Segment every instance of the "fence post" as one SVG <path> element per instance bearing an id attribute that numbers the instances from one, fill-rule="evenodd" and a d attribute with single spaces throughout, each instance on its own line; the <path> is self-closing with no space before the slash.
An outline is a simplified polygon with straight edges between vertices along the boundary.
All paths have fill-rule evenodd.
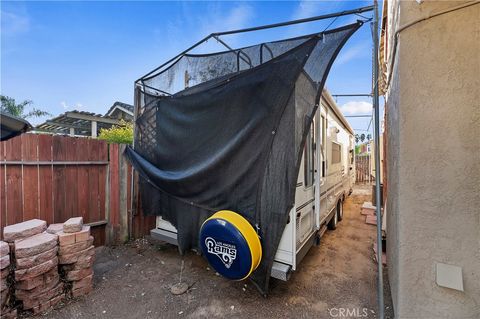
<path id="1" fill-rule="evenodd" d="M 109 205 L 109 225 L 108 229 L 107 234 L 110 238 L 110 244 L 115 244 L 119 242 L 119 237 L 118 233 L 119 225 L 120 205 L 120 201 L 119 197 L 120 193 L 119 186 L 120 185 L 119 180 L 120 179 L 119 172 L 119 159 L 118 155 L 119 145 L 114 143 L 110 143 L 108 148 L 109 148 Z"/>
<path id="2" fill-rule="evenodd" d="M 122 155 L 127 145 L 123 144 L 119 146 L 118 150 L 119 166 L 119 192 L 120 190 L 119 199 L 119 214 L 120 212 L 119 221 L 119 225 L 118 240 L 122 242 L 126 242 L 129 238 L 129 228 L 128 230 L 129 222 L 128 214 L 129 210 L 128 203 L 127 197 L 128 199 L 128 164 L 126 158 Z"/>
<path id="3" fill-rule="evenodd" d="M 106 245 L 112 245 L 114 241 L 113 234 L 113 229 L 111 217 L 110 206 L 110 187 L 111 169 L 110 146 L 111 145 L 107 145 L 107 150 L 109 165 L 108 163 L 106 171 L 105 188 L 105 218 L 107 222 L 106 229 Z"/>

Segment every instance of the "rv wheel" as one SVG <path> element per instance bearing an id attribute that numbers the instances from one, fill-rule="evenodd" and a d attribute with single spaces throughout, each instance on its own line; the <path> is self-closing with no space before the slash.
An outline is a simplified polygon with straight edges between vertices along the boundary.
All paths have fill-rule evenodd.
<path id="1" fill-rule="evenodd" d="M 337 211 L 338 217 L 338 221 L 342 221 L 343 217 L 343 201 L 339 201 L 337 204 Z"/>
<path id="2" fill-rule="evenodd" d="M 331 230 L 335 230 L 337 226 L 338 220 L 338 205 L 334 213 L 327 226 L 328 229 Z"/>
<path id="3" fill-rule="evenodd" d="M 321 237 L 320 234 L 317 234 L 315 237 L 315 246 L 319 246 L 321 241 Z"/>

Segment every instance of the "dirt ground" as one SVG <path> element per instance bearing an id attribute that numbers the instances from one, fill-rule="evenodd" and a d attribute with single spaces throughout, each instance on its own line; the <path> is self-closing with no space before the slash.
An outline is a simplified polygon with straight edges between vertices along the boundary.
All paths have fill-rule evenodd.
<path id="1" fill-rule="evenodd" d="M 375 318 L 377 313 L 376 296 L 376 267 L 372 246 L 376 237 L 375 227 L 364 223 L 364 217 L 360 215 L 360 206 L 366 200 L 370 200 L 369 186 L 358 186 L 346 202 L 344 208 L 344 218 L 335 231 L 327 231 L 322 238 L 320 245 L 312 248 L 288 282 L 274 280 L 269 298 L 263 298 L 251 283 L 229 281 L 217 275 L 202 257 L 191 252 L 182 259 L 175 246 L 157 242 L 137 241 L 129 245 L 114 248 L 98 247 L 95 265 L 94 291 L 88 296 L 66 302 L 42 317 L 51 318 L 209 318 Z M 190 286 L 187 293 L 177 296 L 172 295 L 169 288 L 179 282 L 180 278 Z M 386 317 L 393 318 L 391 300 L 387 283 L 385 291 Z M 182 262 L 185 267 L 181 276 Z"/>

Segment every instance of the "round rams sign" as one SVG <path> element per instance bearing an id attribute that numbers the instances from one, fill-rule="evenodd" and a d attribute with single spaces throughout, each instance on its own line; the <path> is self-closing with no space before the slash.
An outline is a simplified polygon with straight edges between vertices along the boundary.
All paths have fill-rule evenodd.
<path id="1" fill-rule="evenodd" d="M 262 255 L 262 247 L 258 236 L 254 229 L 248 221 L 240 215 L 232 211 L 223 210 L 216 213 L 206 220 L 203 224 L 200 231 L 200 246 L 204 255 L 210 264 L 218 273 L 227 278 L 234 280 L 241 280 L 247 278 L 259 265 Z"/>

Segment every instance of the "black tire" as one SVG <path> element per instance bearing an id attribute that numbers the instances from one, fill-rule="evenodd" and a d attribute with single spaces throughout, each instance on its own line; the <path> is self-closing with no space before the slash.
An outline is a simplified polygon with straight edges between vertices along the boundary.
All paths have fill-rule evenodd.
<path id="1" fill-rule="evenodd" d="M 319 246 L 321 241 L 321 239 L 319 234 L 318 233 L 315 237 L 315 246 Z"/>
<path id="2" fill-rule="evenodd" d="M 337 204 L 337 210 L 338 218 L 337 216 L 338 222 L 339 222 L 343 220 L 344 211 L 343 208 L 343 201 L 339 201 Z"/>
<path id="3" fill-rule="evenodd" d="M 327 228 L 330 230 L 335 230 L 337 226 L 338 220 L 338 215 L 337 208 L 335 208 L 335 211 L 332 217 L 327 225 Z"/>

